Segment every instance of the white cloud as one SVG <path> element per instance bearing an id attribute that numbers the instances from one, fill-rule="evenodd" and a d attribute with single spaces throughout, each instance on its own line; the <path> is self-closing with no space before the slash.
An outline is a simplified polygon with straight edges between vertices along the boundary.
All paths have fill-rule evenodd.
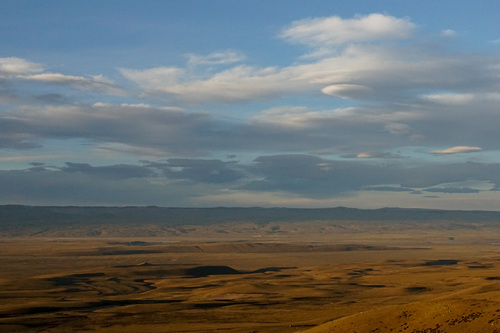
<path id="1" fill-rule="evenodd" d="M 367 108 L 355 107 L 339 108 L 328 110 L 313 110 L 306 107 L 290 106 L 267 109 L 261 112 L 248 121 L 249 124 L 260 125 L 271 125 L 283 128 L 305 129 L 306 128 L 315 129 L 315 131 L 328 131 L 341 126 L 345 130 L 350 131 L 350 128 L 364 127 L 366 131 L 369 126 L 373 126 L 379 132 L 381 127 L 392 134 L 397 135 L 409 134 L 410 130 L 409 125 L 400 122 L 405 121 L 414 121 L 422 118 L 421 114 L 400 111 L 394 112 L 385 109 L 385 112 L 372 110 Z"/>
<path id="2" fill-rule="evenodd" d="M 188 103 L 237 103 L 278 97 L 285 94 L 307 93 L 321 91 L 326 94 L 346 99 L 384 101 L 389 103 L 402 102 L 414 97 L 414 91 L 436 89 L 443 91 L 455 89 L 465 90 L 470 89 L 489 91 L 495 89 L 494 81 L 498 81 L 490 67 L 493 65 L 492 60 L 451 55 L 428 55 L 425 49 L 412 50 L 412 54 L 403 48 L 381 46 L 349 45 L 340 54 L 308 63 L 299 63 L 284 67 L 261 67 L 240 65 L 214 73 L 210 71 L 201 74 L 175 67 L 164 67 L 142 70 L 120 69 L 121 73 L 128 79 L 134 82 L 148 95 L 163 95 Z M 425 100 L 442 103 L 453 103 L 464 102 L 472 96 L 468 94 L 430 94 L 422 97 Z"/>
<path id="3" fill-rule="evenodd" d="M 249 66 L 238 66 L 228 70 L 220 72 L 216 74 L 207 80 L 196 80 L 164 88 L 164 92 L 176 94 L 194 102 L 237 102 L 263 98 L 285 92 L 293 91 L 293 87 L 298 82 L 287 82 L 291 77 L 285 72 L 281 72 L 276 68 L 269 67 L 261 69 Z"/>
<path id="4" fill-rule="evenodd" d="M 43 66 L 32 62 L 30 62 L 24 59 L 13 57 L 8 57 L 6 58 L 0 58 L 0 78 L 27 74 L 40 72 L 43 71 Z"/>
<path id="5" fill-rule="evenodd" d="M 306 90 L 309 83 L 299 79 L 295 79 L 292 71 L 279 69 L 274 67 L 260 68 L 242 65 L 219 72 L 205 80 L 198 79 L 194 76 L 178 68 L 155 68 L 143 71 L 126 69 L 121 69 L 122 74 L 152 94 L 161 94 L 174 95 L 185 102 L 196 103 L 210 102 L 215 103 L 232 103 L 264 98 L 283 93 L 297 92 Z"/>
<path id="6" fill-rule="evenodd" d="M 429 74 L 435 73 L 442 63 L 428 62 L 416 65 L 419 56 L 412 55 L 412 61 L 407 61 L 408 52 L 381 45 L 369 45 L 356 43 L 368 41 L 405 38 L 411 35 L 415 27 L 408 19 L 400 19 L 379 14 L 373 14 L 350 19 L 343 19 L 336 17 L 296 21 L 281 35 L 286 39 L 305 43 L 317 49 L 345 43 L 343 50 L 327 57 L 308 63 L 299 63 L 284 67 L 261 67 L 240 65 L 221 71 L 213 73 L 211 68 L 204 73 L 193 72 L 197 65 L 228 64 L 243 60 L 243 56 L 233 51 L 217 52 L 206 56 L 196 55 L 189 55 L 187 70 L 176 67 L 163 67 L 140 70 L 121 68 L 120 72 L 128 79 L 136 83 L 149 94 L 162 94 L 192 103 L 235 103 L 278 96 L 282 94 L 301 93 L 323 90 L 326 94 L 349 99 L 379 98 L 381 89 L 391 89 L 391 95 L 412 84 L 412 79 L 420 83 L 422 79 L 431 80 Z M 389 87 L 383 82 L 389 82 Z"/>
<path id="7" fill-rule="evenodd" d="M 479 147 L 460 146 L 456 146 L 448 149 L 442 150 L 431 151 L 430 153 L 433 154 L 450 154 L 463 153 L 467 153 L 480 151 L 483 149 Z"/>
<path id="8" fill-rule="evenodd" d="M 443 37 L 452 37 L 457 35 L 456 31 L 449 29 L 444 29 L 446 30 L 442 30 L 440 34 Z"/>
<path id="9" fill-rule="evenodd" d="M 235 51 L 229 50 L 221 52 L 215 52 L 208 55 L 203 55 L 189 54 L 187 55 L 188 59 L 188 66 L 209 65 L 219 65 L 230 64 L 238 62 L 245 60 L 245 56 Z"/>
<path id="10" fill-rule="evenodd" d="M 118 105 L 116 104 L 97 102 L 92 105 L 92 107 L 97 108 L 102 108 L 103 110 L 120 108 L 124 110 L 133 110 L 141 111 L 148 110 L 161 110 L 173 112 L 180 112 L 184 109 L 177 107 L 156 107 L 149 104 L 142 103 L 136 104 L 123 103 Z"/>
<path id="11" fill-rule="evenodd" d="M 44 71 L 44 69 L 42 65 L 25 60 L 25 59 L 13 57 L 9 57 L 7 58 L 0 58 L 0 79 L 23 80 L 68 86 L 76 88 L 98 91 L 110 94 L 124 94 L 124 92 L 119 88 L 109 79 L 101 75 L 87 76 L 89 77 L 67 75 L 59 73 L 40 73 Z"/>
<path id="12" fill-rule="evenodd" d="M 383 41 L 410 38 L 417 28 L 408 18 L 400 18 L 379 14 L 372 14 L 348 19 L 333 17 L 300 20 L 294 22 L 282 32 L 281 37 L 296 43 L 307 44 L 317 56 L 321 53 L 321 58 L 312 58 L 283 67 L 261 67 L 242 64 L 217 72 L 211 65 L 229 65 L 245 59 L 242 55 L 231 50 L 203 55 L 188 54 L 188 63 L 185 69 L 174 67 L 161 67 L 142 70 L 121 68 L 120 73 L 143 89 L 144 95 L 163 95 L 181 102 L 192 103 L 237 103 L 276 98 L 288 94 L 319 92 L 344 99 L 385 102 L 389 104 L 414 102 L 416 91 L 448 91 L 457 90 L 467 92 L 460 94 L 430 94 L 420 97 L 425 101 L 455 105 L 472 101 L 473 96 L 467 89 L 475 89 L 475 94 L 498 90 L 494 83 L 499 80 L 493 69 L 498 64 L 494 58 L 438 53 L 408 41 L 404 43 L 377 43 Z"/>
<path id="13" fill-rule="evenodd" d="M 49 83 L 73 87 L 83 89 L 99 91 L 105 92 L 111 94 L 124 94 L 119 88 L 115 86 L 113 82 L 107 78 L 101 75 L 97 75 L 88 77 L 74 76 L 57 73 L 43 73 L 32 75 L 24 76 L 21 78 L 28 80 Z"/>
<path id="14" fill-rule="evenodd" d="M 474 98 L 474 94 L 462 94 L 446 93 L 444 94 L 431 94 L 422 96 L 423 100 L 427 100 L 435 103 L 447 105 L 458 105 L 467 104 L 471 102 Z"/>
<path id="15" fill-rule="evenodd" d="M 306 128 L 311 126 L 311 120 L 320 117 L 320 114 L 318 112 L 314 112 L 305 107 L 301 107 L 297 106 L 295 107 L 291 106 L 289 107 L 277 107 L 262 111 L 262 112 L 254 117 L 251 121 L 251 123 L 262 123 L 273 124 L 279 126 L 283 126 L 295 128 Z"/>
<path id="16" fill-rule="evenodd" d="M 351 81 L 359 80 L 366 76 L 373 76 L 380 72 L 387 72 L 405 69 L 398 68 L 393 70 L 392 55 L 383 49 L 368 49 L 355 46 L 351 46 L 338 56 L 307 64 L 296 64 L 286 67 L 269 67 L 261 68 L 253 66 L 240 65 L 213 74 L 207 73 L 206 78 L 202 78 L 198 75 L 178 68 L 155 68 L 144 70 L 120 69 L 121 73 L 128 79 L 134 82 L 151 94 L 162 94 L 174 96 L 182 101 L 198 103 L 208 102 L 225 103 L 235 103 L 278 96 L 282 94 L 303 93 L 314 91 L 319 91 L 326 86 L 337 84 L 339 87 L 324 89 L 333 95 L 335 88 L 337 94 L 344 98 L 353 98 L 373 96 L 371 87 L 353 83 Z"/>
<path id="17" fill-rule="evenodd" d="M 281 33 L 281 37 L 293 43 L 304 44 L 314 48 L 324 49 L 326 47 L 338 46 L 349 43 L 358 43 L 369 42 L 379 40 L 395 40 L 409 38 L 415 29 L 415 25 L 407 18 L 401 19 L 386 15 L 374 13 L 366 16 L 357 16 L 351 19 L 346 19 L 336 16 L 323 18 L 303 19 L 294 22 Z"/>

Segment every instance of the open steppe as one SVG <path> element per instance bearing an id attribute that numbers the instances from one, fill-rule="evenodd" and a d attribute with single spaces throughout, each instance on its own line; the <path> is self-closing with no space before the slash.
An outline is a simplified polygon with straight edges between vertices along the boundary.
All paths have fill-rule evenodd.
<path id="1" fill-rule="evenodd" d="M 84 224 L 79 226 L 37 229 L 33 227 L 20 229 L 4 228 L 0 246 L 0 332 L 337 332 L 500 332 L 500 227 L 491 222 L 485 223 L 445 221 L 325 221 L 305 221 L 230 222 L 160 226 L 155 224 L 117 225 Z"/>

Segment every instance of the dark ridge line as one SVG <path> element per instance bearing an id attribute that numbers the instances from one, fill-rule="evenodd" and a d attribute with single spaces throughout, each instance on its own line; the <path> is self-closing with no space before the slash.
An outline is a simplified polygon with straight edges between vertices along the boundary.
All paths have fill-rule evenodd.
<path id="1" fill-rule="evenodd" d="M 390 210 L 397 211 L 410 211 L 433 212 L 489 212 L 500 213 L 500 210 L 476 210 L 446 209 L 424 208 L 396 207 L 364 208 L 358 208 L 342 206 L 313 208 L 299 207 L 273 206 L 274 207 L 252 206 L 225 206 L 203 207 L 175 206 L 140 205 L 123 205 L 125 206 L 113 205 L 108 206 L 102 205 L 35 205 L 13 204 L 0 204 L 0 209 L 4 207 L 42 208 L 52 208 L 56 209 L 60 208 L 77 209 L 87 208 L 92 209 L 165 209 L 188 210 L 215 210 L 213 209 L 228 210 L 240 209 L 247 210 L 276 210 L 308 210 L 312 211 L 317 210 L 333 210 L 338 209 L 342 210 L 363 211 L 365 212 Z"/>
<path id="2" fill-rule="evenodd" d="M 37 206 L 15 205 L 0 205 L 0 224 L 16 227 L 35 226 L 42 228 L 48 225 L 72 225 L 76 223 L 83 223 L 87 225 L 110 224 L 127 224 L 150 223 L 173 226 L 193 224 L 206 224 L 230 222 L 252 222 L 264 224 L 271 222 L 341 221 L 382 221 L 386 222 L 403 221 L 446 221 L 455 223 L 466 222 L 472 223 L 491 222 L 500 222 L 500 211 L 489 211 L 445 210 L 414 208 L 396 208 L 362 209 L 341 207 L 329 208 L 284 208 L 280 207 L 270 208 L 252 207 L 248 208 L 242 207 L 187 208 L 177 207 L 139 206 L 110 207 L 80 206 Z"/>

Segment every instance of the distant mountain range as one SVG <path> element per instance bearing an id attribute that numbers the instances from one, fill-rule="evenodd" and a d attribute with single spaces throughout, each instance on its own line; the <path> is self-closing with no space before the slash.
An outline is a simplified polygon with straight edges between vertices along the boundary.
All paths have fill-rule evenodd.
<path id="1" fill-rule="evenodd" d="M 244 208 L 239 207 L 231 208 L 225 207 L 203 208 L 173 208 L 152 206 L 142 207 L 86 207 L 68 206 L 64 207 L 52 206 L 0 205 L 0 228 L 14 225 L 18 227 L 33 225 L 39 226 L 46 225 L 56 226 L 54 225 L 66 226 L 83 223 L 104 224 L 152 223 L 173 226 L 194 224 L 199 225 L 232 222 L 251 222 L 261 224 L 272 222 L 340 221 L 428 221 L 432 220 L 441 221 L 472 222 L 500 222 L 500 211 L 469 211 L 391 208 L 373 209 L 359 209 L 342 207 L 310 209 L 296 208 L 262 208 L 258 207 Z"/>

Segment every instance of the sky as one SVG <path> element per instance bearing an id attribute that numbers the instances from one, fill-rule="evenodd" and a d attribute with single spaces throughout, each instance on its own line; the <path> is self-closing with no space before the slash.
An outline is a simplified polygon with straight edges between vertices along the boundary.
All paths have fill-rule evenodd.
<path id="1" fill-rule="evenodd" d="M 396 207 L 475 210 L 500 210 L 500 191 L 500 27 L 500 1 L 428 0 L 304 1 L 292 0 L 221 0 L 157 1 L 103 0 L 45 1 L 4 0 L 0 2 L 0 204 L 55 205 L 202 207 L 226 206 L 299 207 L 307 208 L 344 206 L 358 208 Z"/>

